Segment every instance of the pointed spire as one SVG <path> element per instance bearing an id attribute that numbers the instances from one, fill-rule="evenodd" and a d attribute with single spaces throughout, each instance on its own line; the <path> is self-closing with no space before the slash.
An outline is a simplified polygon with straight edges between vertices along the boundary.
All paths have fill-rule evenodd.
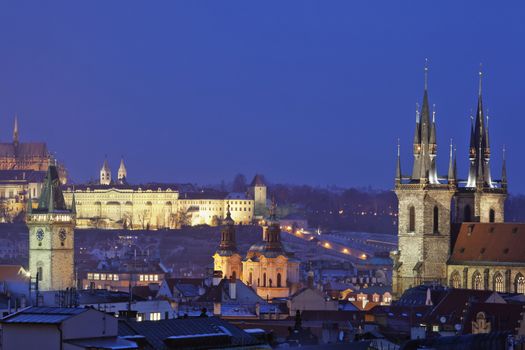
<path id="1" fill-rule="evenodd" d="M 414 139 L 413 141 L 414 145 L 419 145 L 421 141 L 420 136 L 420 118 L 419 107 L 419 103 L 416 102 L 416 125 L 414 135 Z"/>
<path id="2" fill-rule="evenodd" d="M 482 79 L 483 75 L 482 68 L 482 63 L 480 63 L 479 74 L 479 81 L 478 96 L 481 96 L 482 94 Z"/>
<path id="3" fill-rule="evenodd" d="M 396 183 L 400 183 L 402 179 L 401 169 L 400 152 L 400 141 L 398 137 L 397 150 L 397 158 L 396 173 L 396 177 L 395 179 Z"/>
<path id="4" fill-rule="evenodd" d="M 501 179 L 502 187 L 507 187 L 507 179 L 506 160 L 506 149 L 504 144 L 502 152 L 503 153 L 502 157 L 502 172 Z"/>
<path id="5" fill-rule="evenodd" d="M 453 151 L 453 141 L 454 140 L 450 139 L 450 144 L 449 159 L 448 176 L 448 180 L 449 184 L 454 184 L 455 182 L 454 166 Z"/>
<path id="6" fill-rule="evenodd" d="M 433 145 L 437 144 L 436 143 L 436 134 L 435 117 L 436 115 L 435 104 L 433 104 L 432 119 L 432 124 L 431 128 L 430 137 L 429 143 Z M 434 152 L 430 152 L 433 153 L 435 153 L 435 149 Z"/>
<path id="7" fill-rule="evenodd" d="M 76 201 L 75 192 L 75 188 L 73 187 L 72 201 L 71 206 L 71 212 L 74 214 L 76 214 Z"/>
<path id="8" fill-rule="evenodd" d="M 18 117 L 15 113 L 14 123 L 13 136 L 13 142 L 15 145 L 16 147 L 19 143 L 19 136 L 18 121 Z"/>
<path id="9" fill-rule="evenodd" d="M 428 88 L 428 70 L 429 72 L 428 64 L 428 58 L 425 58 L 424 76 L 424 86 L 425 92 Z"/>

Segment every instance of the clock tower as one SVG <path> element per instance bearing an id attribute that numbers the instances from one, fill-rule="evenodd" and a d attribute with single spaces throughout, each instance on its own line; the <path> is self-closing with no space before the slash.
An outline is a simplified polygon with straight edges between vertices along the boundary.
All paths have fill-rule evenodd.
<path id="1" fill-rule="evenodd" d="M 44 291 L 52 291 L 61 290 L 75 286 L 74 269 L 74 231 L 76 215 L 74 195 L 70 209 L 66 206 L 61 188 L 59 176 L 56 166 L 50 165 L 46 175 L 37 208 L 33 208 L 29 203 L 27 211 L 26 222 L 29 229 L 29 268 L 32 278 L 38 278 L 39 290 Z"/>

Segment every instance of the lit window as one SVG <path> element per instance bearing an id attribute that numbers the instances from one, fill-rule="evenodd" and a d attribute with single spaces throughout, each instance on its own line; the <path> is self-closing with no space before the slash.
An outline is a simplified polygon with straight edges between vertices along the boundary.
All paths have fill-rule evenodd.
<path id="1" fill-rule="evenodd" d="M 101 280 L 106 280 L 106 274 L 101 274 L 100 277 Z"/>
<path id="2" fill-rule="evenodd" d="M 433 325 L 432 328 L 433 332 L 439 332 L 439 325 Z"/>
<path id="3" fill-rule="evenodd" d="M 154 275 L 154 281 L 158 281 L 158 275 Z"/>
<path id="4" fill-rule="evenodd" d="M 140 281 L 144 281 L 144 275 L 140 275 L 139 278 Z"/>
<path id="5" fill-rule="evenodd" d="M 159 321 L 161 319 L 161 315 L 160 312 L 151 312 L 150 315 L 150 321 Z"/>
<path id="6" fill-rule="evenodd" d="M 142 313 L 137 313 L 136 319 L 138 323 L 139 322 L 140 322 L 144 320 L 144 314 Z"/>
<path id="7" fill-rule="evenodd" d="M 95 277 L 93 279 L 95 280 L 99 280 L 100 279 L 100 275 L 97 273 L 96 272 L 93 276 Z"/>
<path id="8" fill-rule="evenodd" d="M 87 279 L 90 280 L 94 279 L 93 278 L 93 273 L 88 273 L 87 275 Z"/>
<path id="9" fill-rule="evenodd" d="M 113 276 L 114 280 L 117 281 L 119 280 L 119 276 L 120 275 L 116 274 L 114 275 Z"/>

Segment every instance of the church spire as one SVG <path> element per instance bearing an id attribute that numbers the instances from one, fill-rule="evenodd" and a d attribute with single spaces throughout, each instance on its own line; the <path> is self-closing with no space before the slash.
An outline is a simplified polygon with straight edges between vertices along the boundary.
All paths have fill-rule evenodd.
<path id="1" fill-rule="evenodd" d="M 14 123 L 13 134 L 13 144 L 16 146 L 14 147 L 18 146 L 19 142 L 19 134 L 18 121 L 18 117 L 15 113 Z"/>
<path id="2" fill-rule="evenodd" d="M 231 217 L 230 206 L 228 202 L 227 209 L 225 218 L 223 222 L 224 227 L 221 231 L 221 239 L 218 252 L 222 256 L 226 255 L 230 255 L 237 251 L 235 235 L 235 231 L 234 222 Z"/>
<path id="3" fill-rule="evenodd" d="M 398 137 L 397 150 L 397 156 L 396 173 L 395 182 L 398 183 L 400 183 L 402 179 L 401 169 L 400 152 L 400 141 Z"/>
<path id="4" fill-rule="evenodd" d="M 121 157 L 121 159 L 118 171 L 117 178 L 119 183 L 122 184 L 126 183 L 127 173 L 126 167 L 125 166 L 123 157 Z"/>
<path id="5" fill-rule="evenodd" d="M 503 146 L 502 155 L 502 166 L 501 181 L 502 187 L 506 188 L 507 186 L 507 179 L 506 160 L 506 150 L 505 146 Z"/>
<path id="6" fill-rule="evenodd" d="M 456 183 L 455 170 L 455 158 L 453 154 L 453 142 L 451 138 L 450 143 L 449 161 L 448 174 L 448 183 L 450 184 L 454 184 Z"/>

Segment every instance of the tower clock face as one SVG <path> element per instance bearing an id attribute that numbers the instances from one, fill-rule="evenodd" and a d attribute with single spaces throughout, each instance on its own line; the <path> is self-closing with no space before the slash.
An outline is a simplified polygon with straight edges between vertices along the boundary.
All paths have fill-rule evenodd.
<path id="1" fill-rule="evenodd" d="M 64 242 L 66 238 L 66 233 L 65 229 L 61 229 L 59 233 L 59 238 L 61 242 Z"/>
<path id="2" fill-rule="evenodd" d="M 42 241 L 44 237 L 44 231 L 42 229 L 38 229 L 36 233 L 36 238 L 37 236 L 38 241 Z"/>

